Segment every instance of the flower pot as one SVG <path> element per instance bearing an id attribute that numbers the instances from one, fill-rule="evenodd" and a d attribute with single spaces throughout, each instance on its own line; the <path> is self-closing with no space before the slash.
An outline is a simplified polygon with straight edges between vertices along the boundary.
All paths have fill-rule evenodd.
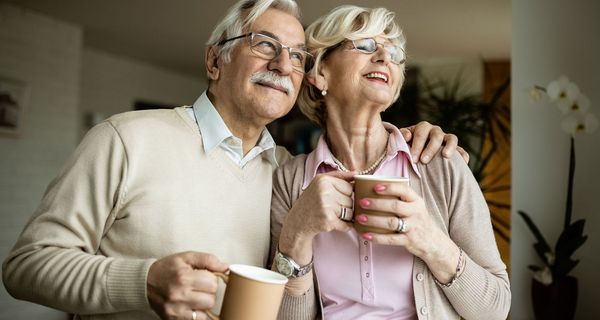
<path id="1" fill-rule="evenodd" d="M 536 320 L 550 320 L 554 319 L 569 320 L 574 319 L 577 301 L 578 285 L 577 279 L 570 276 L 555 279 L 550 285 L 545 285 L 532 278 L 532 299 L 534 312 Z"/>

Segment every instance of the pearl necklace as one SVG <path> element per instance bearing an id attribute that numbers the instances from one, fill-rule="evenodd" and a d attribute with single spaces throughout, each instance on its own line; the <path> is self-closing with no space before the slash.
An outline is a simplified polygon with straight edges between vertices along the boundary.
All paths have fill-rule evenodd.
<path id="1" fill-rule="evenodd" d="M 389 137 L 388 139 L 388 143 L 386 143 L 386 147 L 385 147 L 383 152 L 379 158 L 367 168 L 363 170 L 358 171 L 357 174 L 362 175 L 368 174 L 372 174 L 374 171 L 381 163 L 384 159 L 387 153 L 387 150 L 389 142 Z M 351 170 L 350 170 L 344 166 L 342 162 L 339 160 L 332 154 L 332 158 L 334 162 L 338 165 L 339 169 L 344 172 L 351 172 Z"/>

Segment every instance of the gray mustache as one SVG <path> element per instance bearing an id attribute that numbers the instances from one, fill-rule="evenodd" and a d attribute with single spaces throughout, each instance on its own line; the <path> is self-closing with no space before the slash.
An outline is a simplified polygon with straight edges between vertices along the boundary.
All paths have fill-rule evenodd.
<path id="1" fill-rule="evenodd" d="M 294 96 L 295 92 L 292 82 L 290 78 L 286 76 L 281 76 L 276 73 L 272 71 L 267 71 L 263 72 L 257 73 L 251 76 L 250 82 L 255 83 L 268 84 L 284 88 L 289 96 Z"/>

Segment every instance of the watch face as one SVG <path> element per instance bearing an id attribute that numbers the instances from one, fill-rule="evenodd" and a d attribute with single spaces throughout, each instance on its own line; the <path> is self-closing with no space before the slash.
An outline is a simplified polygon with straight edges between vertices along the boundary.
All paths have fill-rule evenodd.
<path id="1" fill-rule="evenodd" d="M 293 271 L 290 265 L 283 256 L 278 256 L 277 263 L 277 268 L 280 273 L 285 276 L 288 277 L 292 275 Z"/>

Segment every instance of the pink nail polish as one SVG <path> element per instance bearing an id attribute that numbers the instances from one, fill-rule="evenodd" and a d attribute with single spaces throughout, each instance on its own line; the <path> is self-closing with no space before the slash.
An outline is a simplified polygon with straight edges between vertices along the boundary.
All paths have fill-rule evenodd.
<path id="1" fill-rule="evenodd" d="M 368 233 L 363 233 L 365 234 L 362 234 L 363 239 L 370 241 L 374 238 L 373 237 L 372 235 Z"/>
<path id="2" fill-rule="evenodd" d="M 374 186 L 374 190 L 377 192 L 385 191 L 387 187 L 385 187 L 387 186 L 382 184 L 378 184 Z"/>
<path id="3" fill-rule="evenodd" d="M 367 199 L 361 199 L 359 202 L 359 204 L 363 207 L 367 207 L 371 204 L 369 200 Z"/>
<path id="4" fill-rule="evenodd" d="M 366 215 L 360 214 L 362 215 L 359 215 L 356 217 L 357 221 L 362 222 L 366 222 L 368 221 L 368 217 Z"/>

